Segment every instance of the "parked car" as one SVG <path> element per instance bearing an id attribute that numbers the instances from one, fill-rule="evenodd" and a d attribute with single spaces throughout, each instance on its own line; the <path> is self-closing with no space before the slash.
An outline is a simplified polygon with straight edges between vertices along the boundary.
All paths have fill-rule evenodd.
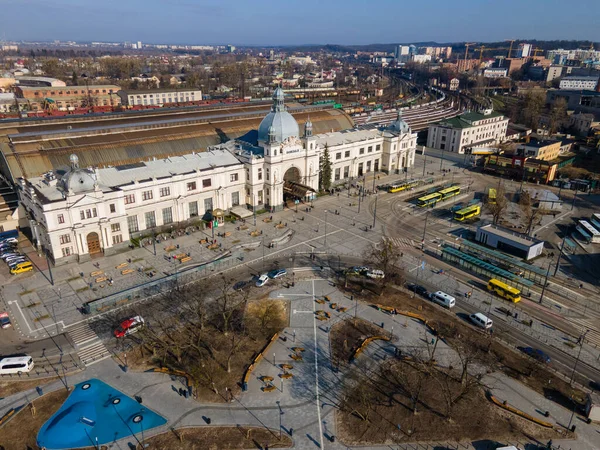
<path id="1" fill-rule="evenodd" d="M 544 352 L 542 350 L 530 347 L 518 347 L 518 349 L 527 355 L 541 362 L 546 364 L 550 363 L 551 359 L 549 355 L 548 355 Z"/>
<path id="2" fill-rule="evenodd" d="M 385 278 L 385 274 L 384 271 L 377 269 L 368 269 L 366 273 L 366 276 L 373 279 L 381 279 Z"/>
<path id="3" fill-rule="evenodd" d="M 412 291 L 421 296 L 426 297 L 428 296 L 428 292 L 427 289 L 423 286 L 419 285 L 415 283 L 407 283 L 406 285 L 407 289 L 408 289 Z"/>
<path id="4" fill-rule="evenodd" d="M 268 282 L 269 278 L 268 274 L 265 273 L 265 274 L 260 275 L 255 283 L 256 287 L 261 287 L 265 285 Z"/>
<path id="5" fill-rule="evenodd" d="M 127 319 L 121 322 L 118 328 L 114 332 L 115 337 L 120 338 L 129 335 L 138 331 L 145 326 L 145 322 L 142 316 L 138 315 Z"/>
<path id="6" fill-rule="evenodd" d="M 287 270 L 285 269 L 275 269 L 277 270 L 273 270 L 267 273 L 268 277 L 274 279 L 287 275 Z"/>
<path id="7" fill-rule="evenodd" d="M 8 328 L 12 326 L 9 316 L 7 312 L 1 312 L 0 315 L 0 327 L 4 329 L 4 328 Z"/>
<path id="8" fill-rule="evenodd" d="M 10 269 L 10 273 L 13 275 L 19 274 L 31 271 L 33 270 L 33 266 L 31 262 L 30 261 L 26 261 L 18 264 L 13 268 Z"/>

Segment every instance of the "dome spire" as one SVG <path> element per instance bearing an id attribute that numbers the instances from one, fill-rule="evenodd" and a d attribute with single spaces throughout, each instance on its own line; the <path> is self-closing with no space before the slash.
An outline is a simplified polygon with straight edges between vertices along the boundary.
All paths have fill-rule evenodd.
<path id="1" fill-rule="evenodd" d="M 273 101 L 272 109 L 272 112 L 281 112 L 286 111 L 285 105 L 284 104 L 284 100 L 285 96 L 284 92 L 280 86 L 278 86 L 275 90 L 272 97 Z"/>

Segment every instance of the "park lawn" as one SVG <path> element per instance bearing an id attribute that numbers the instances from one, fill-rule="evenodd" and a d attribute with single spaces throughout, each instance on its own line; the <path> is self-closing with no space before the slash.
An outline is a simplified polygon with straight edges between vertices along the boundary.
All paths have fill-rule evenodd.
<path id="1" fill-rule="evenodd" d="M 423 368 L 405 361 L 392 359 L 355 384 L 344 397 L 344 401 L 336 416 L 338 435 L 345 445 L 359 445 L 418 442 L 459 442 L 485 440 L 501 442 L 513 440 L 526 436 L 542 441 L 559 438 L 559 434 L 555 430 L 543 428 L 513 414 L 505 412 L 487 400 L 481 387 L 475 386 L 459 399 L 452 408 L 448 419 L 444 399 L 446 395 L 459 396 L 461 387 L 460 381 L 446 375 L 444 370 L 436 371 L 430 367 L 426 369 L 430 375 L 424 375 Z M 411 407 L 411 388 L 407 389 L 405 383 L 414 384 L 419 376 L 424 377 L 415 415 Z"/>
<path id="2" fill-rule="evenodd" d="M 585 393 L 579 389 L 571 387 L 567 382 L 531 358 L 521 354 L 495 339 L 482 339 L 482 334 L 450 314 L 439 309 L 430 302 L 418 297 L 414 297 L 397 288 L 389 288 L 384 296 L 375 295 L 365 290 L 361 296 L 363 301 L 376 303 L 423 315 L 427 318 L 430 324 L 434 326 L 452 347 L 468 343 L 479 350 L 478 358 L 484 362 L 493 371 L 498 370 L 513 378 L 518 380 L 538 393 L 570 410 L 576 407 L 581 410 L 585 401 Z M 575 405 L 571 398 L 576 400 Z"/>
<path id="3" fill-rule="evenodd" d="M 0 430 L 0 446 L 6 450 L 11 450 L 34 449 L 38 448 L 36 442 L 37 434 L 42 425 L 57 411 L 67 398 L 69 394 L 64 388 L 35 399 L 32 404 L 35 406 L 35 415 L 32 417 L 32 410 L 27 406 L 20 411 L 4 426 Z"/>
<path id="4" fill-rule="evenodd" d="M 203 364 L 210 364 L 211 379 L 201 378 L 197 380 L 196 385 L 197 400 L 202 402 L 217 403 L 229 402 L 231 396 L 225 391 L 225 387 L 235 395 L 241 392 L 241 383 L 244 372 L 258 353 L 262 350 L 273 334 L 266 335 L 258 333 L 239 336 L 241 344 L 235 351 L 230 361 L 231 367 L 228 373 L 225 367 L 223 349 L 227 349 L 235 331 L 231 331 L 227 337 L 209 322 L 203 335 L 207 346 L 214 350 L 215 360 L 206 360 Z M 249 301 L 244 314 L 244 320 L 248 328 L 262 331 L 273 328 L 276 332 L 282 330 L 288 323 L 288 301 L 268 299 L 263 295 L 258 299 Z M 127 352 L 127 363 L 130 370 L 139 371 L 145 371 L 162 367 L 161 361 L 153 355 L 152 349 L 142 344 Z M 119 364 L 124 364 L 124 357 L 122 353 L 115 357 Z"/>
<path id="5" fill-rule="evenodd" d="M 356 350 L 366 338 L 381 335 L 382 333 L 387 334 L 384 330 L 370 322 L 358 318 L 356 319 L 347 319 L 339 322 L 332 326 L 330 333 L 330 337 L 333 357 L 334 361 L 343 362 L 348 362 Z"/>
<path id="6" fill-rule="evenodd" d="M 185 428 L 169 432 L 147 439 L 145 443 L 151 448 L 157 450 L 216 450 L 245 449 L 268 448 L 287 448 L 292 447 L 292 441 L 287 435 L 283 434 L 280 441 L 278 432 L 262 428 L 246 427 L 222 426 L 224 427 L 211 427 Z"/>
<path id="7" fill-rule="evenodd" d="M 0 379 L 0 397 L 7 397 L 14 394 L 32 389 L 38 386 L 42 387 L 47 384 L 52 382 L 58 379 L 58 377 L 52 377 L 48 378 L 34 379 L 29 379 L 21 381 L 13 379 Z"/>

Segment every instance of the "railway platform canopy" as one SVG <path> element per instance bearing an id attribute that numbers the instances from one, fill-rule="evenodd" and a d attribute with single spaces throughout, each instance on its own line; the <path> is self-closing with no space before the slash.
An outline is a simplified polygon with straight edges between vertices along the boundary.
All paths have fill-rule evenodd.
<path id="1" fill-rule="evenodd" d="M 521 277 L 537 282 L 543 282 L 547 272 L 543 269 L 534 265 L 526 263 L 518 258 L 464 239 L 461 239 L 459 249 L 465 253 L 485 259 L 493 261 L 522 273 Z"/>
<path id="2" fill-rule="evenodd" d="M 530 288 L 534 285 L 533 281 L 521 277 L 511 272 L 507 271 L 474 256 L 463 252 L 447 244 L 442 247 L 442 258 L 450 262 L 454 263 L 467 270 L 483 277 L 494 278 L 507 283 L 522 290 Z"/>

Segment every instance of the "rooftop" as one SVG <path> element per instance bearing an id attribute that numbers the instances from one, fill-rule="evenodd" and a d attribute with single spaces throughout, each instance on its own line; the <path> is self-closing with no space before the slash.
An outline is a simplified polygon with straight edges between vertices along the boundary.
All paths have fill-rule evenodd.
<path id="1" fill-rule="evenodd" d="M 219 167 L 224 167 L 242 164 L 233 154 L 226 150 L 214 150 L 206 152 L 189 154 L 185 155 L 145 161 L 98 169 L 96 173 L 98 186 L 101 190 L 106 191 L 131 184 L 136 181 L 165 178 L 209 170 Z M 37 177 L 29 180 L 41 194 L 50 201 L 58 201 L 63 199 L 63 194 L 58 188 L 59 183 L 54 187 L 45 182 L 45 177 Z M 64 170 L 54 170 L 59 180 L 64 176 Z"/>
<path id="2" fill-rule="evenodd" d="M 439 125 L 448 126 L 455 128 L 469 128 L 475 126 L 474 123 L 480 121 L 498 117 L 505 117 L 501 113 L 493 111 L 490 113 L 485 115 L 477 112 L 468 112 L 455 117 L 443 120 L 439 122 Z"/>
<path id="3" fill-rule="evenodd" d="M 114 85 L 90 85 L 86 87 L 85 85 L 79 85 L 77 86 L 19 86 L 19 89 L 23 90 L 34 91 L 34 90 L 41 91 L 53 91 L 69 89 L 88 89 L 92 90 L 101 89 L 112 89 L 115 91 L 122 89 L 118 86 Z"/>
<path id="4" fill-rule="evenodd" d="M 533 138 L 531 138 L 529 142 L 521 142 L 518 144 L 522 147 L 542 148 L 553 145 L 561 142 L 557 140 L 540 140 Z"/>
<path id="5" fill-rule="evenodd" d="M 181 92 L 200 91 L 200 89 L 196 88 L 157 88 L 155 89 L 150 89 L 128 90 L 120 89 L 119 92 L 122 92 L 128 95 L 143 94 L 156 93 Z"/>
<path id="6" fill-rule="evenodd" d="M 479 229 L 488 233 L 493 234 L 497 236 L 514 242 L 524 246 L 529 247 L 536 245 L 543 242 L 543 241 L 527 236 L 523 234 L 514 232 L 491 224 L 489 224 L 479 227 Z"/>

